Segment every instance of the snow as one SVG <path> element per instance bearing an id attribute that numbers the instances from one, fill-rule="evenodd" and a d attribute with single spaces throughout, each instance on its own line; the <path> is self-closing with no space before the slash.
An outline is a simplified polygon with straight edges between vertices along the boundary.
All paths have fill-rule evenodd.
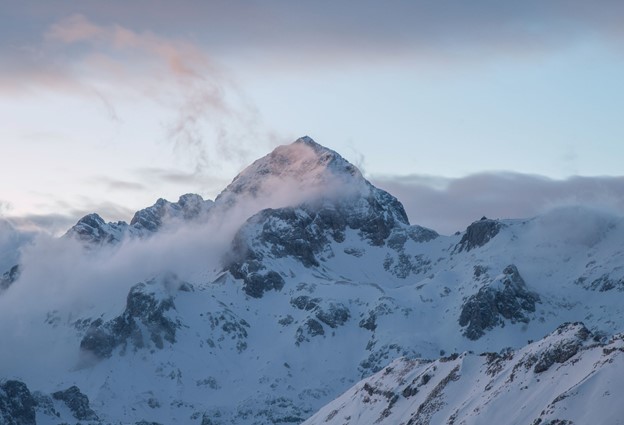
<path id="1" fill-rule="evenodd" d="M 395 361 L 378 373 L 360 382 L 320 410 L 303 424 L 307 425 L 326 424 L 394 423 L 428 423 L 435 424 L 458 423 L 472 424 L 495 423 L 548 423 L 552 420 L 568 420 L 574 423 L 598 423 L 621 424 L 624 407 L 615 401 L 616 394 L 621 394 L 624 370 L 621 334 L 606 344 L 586 343 L 575 356 L 562 363 L 557 363 L 544 372 L 536 373 L 530 365 L 531 356 L 538 356 L 546 348 L 551 348 L 580 328 L 574 327 L 560 336 L 556 332 L 516 352 L 508 352 L 497 360 L 493 357 L 467 353 L 445 360 L 441 359 L 431 363 L 402 358 Z"/>
<path id="2" fill-rule="evenodd" d="M 300 423 L 320 409 L 307 423 L 374 423 L 389 405 L 387 394 L 369 394 L 363 384 L 396 394 L 428 373 L 431 377 L 412 397 L 399 396 L 382 423 L 406 423 L 424 403 L 430 423 L 445 423 L 454 414 L 456 423 L 509 423 L 509 412 L 515 412 L 514 423 L 530 423 L 537 418 L 571 418 L 577 423 L 618 423 L 620 410 L 607 407 L 622 389 L 621 338 L 604 347 L 586 341 L 580 354 L 539 374 L 518 364 L 571 336 L 552 333 L 561 323 L 581 321 L 597 335 L 615 335 L 624 321 L 624 284 L 617 286 L 624 275 L 623 218 L 581 208 L 555 210 L 543 216 L 522 220 L 502 220 L 500 232 L 482 246 L 460 251 L 456 249 L 463 235 L 442 236 L 409 224 L 389 195 L 371 186 L 356 169 L 337 154 L 305 137 L 255 162 L 236 178 L 213 203 L 187 194 L 177 204 L 199 207 L 190 217 L 167 201 L 157 202 L 150 216 L 163 218 L 155 231 L 137 238 L 115 230 L 122 224 L 100 223 L 95 231 L 113 235 L 113 244 L 97 242 L 87 253 L 70 237 L 26 250 L 24 275 L 0 296 L 0 330 L 7 342 L 0 347 L 0 377 L 22 379 L 33 390 L 48 394 L 77 384 L 103 421 L 132 423 L 143 420 L 165 423 L 201 423 L 206 416 L 216 424 Z M 109 358 L 98 359 L 80 350 L 80 343 L 93 320 L 109 321 L 124 313 L 127 292 L 138 282 L 173 274 L 193 287 L 191 291 L 156 283 L 146 286 L 146 293 L 159 301 L 171 296 L 176 307 L 166 315 L 179 324 L 174 343 L 117 346 Z M 271 241 L 262 238 L 268 228 L 275 235 L 296 234 L 293 224 L 275 213 L 289 206 L 297 218 L 310 218 L 316 207 L 368 218 L 375 202 L 383 206 L 378 215 L 393 218 L 391 233 L 381 244 L 373 244 L 360 229 L 346 227 L 342 239 L 314 221 L 325 241 L 313 255 L 318 265 L 304 265 L 296 255 L 279 251 Z M 541 297 L 527 324 L 506 319 L 473 342 L 464 336 L 458 320 L 465 301 L 485 286 L 502 290 L 503 270 L 513 263 L 529 289 Z M 284 287 L 252 298 L 226 268 L 235 236 L 252 248 L 263 271 L 274 271 L 284 279 Z M 501 362 L 501 370 L 492 375 L 483 352 L 499 352 L 508 346 L 516 350 L 513 359 Z M 590 285 L 606 275 L 616 286 L 603 292 Z M 331 322 L 331 313 L 338 305 L 348 309 L 348 319 Z M 310 309 L 298 307 L 295 300 L 305 295 L 314 301 Z M 56 423 L 56 419 L 38 412 L 38 423 Z M 58 407 L 62 420 L 72 421 L 70 414 Z M 596 407 L 583 412 L 584 397 Z M 438 359 L 453 353 L 464 353 L 442 361 Z M 564 393 L 571 395 L 555 403 L 555 398 Z M 408 235 L 430 235 L 422 240 Z"/>

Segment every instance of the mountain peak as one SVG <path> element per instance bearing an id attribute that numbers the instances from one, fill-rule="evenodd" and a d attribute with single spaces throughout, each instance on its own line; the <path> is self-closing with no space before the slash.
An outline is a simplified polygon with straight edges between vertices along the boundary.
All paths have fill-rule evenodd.
<path id="1" fill-rule="evenodd" d="M 234 195 L 247 194 L 254 198 L 270 197 L 277 192 L 301 195 L 294 198 L 300 198 L 309 196 L 311 192 L 315 195 L 319 192 L 326 192 L 328 188 L 335 188 L 337 183 L 346 185 L 353 189 L 366 187 L 366 182 L 359 170 L 336 152 L 319 144 L 309 137 L 305 136 L 290 144 L 279 146 L 267 155 L 257 160 L 235 177 L 232 182 L 217 198 L 215 202 L 229 204 L 235 202 Z"/>

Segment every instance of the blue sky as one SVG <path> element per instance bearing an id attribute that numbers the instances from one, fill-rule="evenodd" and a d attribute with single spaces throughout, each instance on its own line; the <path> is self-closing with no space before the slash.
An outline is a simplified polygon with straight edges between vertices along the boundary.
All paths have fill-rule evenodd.
<path id="1" fill-rule="evenodd" d="M 412 199 L 429 189 L 450 199 L 435 201 L 442 205 L 458 197 L 448 188 L 462 182 L 482 182 L 483 186 L 459 185 L 477 193 L 488 185 L 473 176 L 489 176 L 487 182 L 506 182 L 508 189 L 482 207 L 455 206 L 466 211 L 521 216 L 564 201 L 589 202 L 589 191 L 575 190 L 578 175 L 599 183 L 601 202 L 617 209 L 624 207 L 619 189 L 624 153 L 624 81 L 624 5 L 615 1 L 494 2 L 408 1 L 375 2 L 193 1 L 77 2 L 26 1 L 15 4 L 0 0 L 0 113 L 5 119 L 0 131 L 0 214 L 22 224 L 30 222 L 57 230 L 90 211 L 98 211 L 108 220 L 129 219 L 133 211 L 153 203 L 159 196 L 174 200 L 181 194 L 193 191 L 211 199 L 247 164 L 276 146 L 306 135 L 344 155 L 376 183 L 400 189 L 412 220 L 449 231 L 474 217 L 463 216 L 437 223 L 435 210 Z M 536 203 L 529 194 L 515 210 L 501 209 L 519 181 L 530 179 L 537 193 L 544 193 L 538 182 L 548 182 L 549 196 Z"/>

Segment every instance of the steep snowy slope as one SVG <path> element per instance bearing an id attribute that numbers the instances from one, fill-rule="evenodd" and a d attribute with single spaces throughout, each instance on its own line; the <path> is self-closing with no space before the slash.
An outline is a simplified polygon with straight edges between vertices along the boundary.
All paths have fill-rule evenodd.
<path id="1" fill-rule="evenodd" d="M 597 336 L 621 333 L 624 320 L 624 223 L 623 218 L 581 208 L 557 209 L 543 216 L 524 220 L 477 220 L 459 235 L 446 236 L 409 223 L 400 201 L 366 181 L 359 171 L 336 153 L 304 137 L 291 145 L 283 146 L 248 167 L 212 202 L 187 194 L 174 204 L 161 201 L 137 214 L 130 225 L 107 223 L 91 215 L 80 221 L 66 237 L 24 250 L 18 279 L 0 297 L 0 330 L 7 344 L 0 347 L 0 376 L 12 382 L 3 392 L 41 400 L 33 408 L 39 423 L 74 423 L 92 410 L 100 423 L 137 423 L 144 420 L 161 423 L 234 424 L 300 423 L 363 378 L 380 371 L 397 357 L 431 359 L 457 352 L 497 352 L 506 347 L 519 348 L 546 335 L 565 322 L 581 321 Z M 419 365 L 426 361 L 401 360 Z"/>
<path id="2" fill-rule="evenodd" d="M 619 402 L 624 386 L 624 335 L 620 334 L 603 343 L 580 323 L 563 325 L 543 339 L 516 351 L 509 349 L 496 353 L 473 354 L 469 353 L 457 354 L 434 361 L 422 360 L 398 359 L 376 374 L 360 382 L 306 421 L 304 425 L 337 424 L 343 425 L 380 423 L 413 425 L 418 424 L 610 424 L 615 425 L 624 423 L 624 406 Z"/>

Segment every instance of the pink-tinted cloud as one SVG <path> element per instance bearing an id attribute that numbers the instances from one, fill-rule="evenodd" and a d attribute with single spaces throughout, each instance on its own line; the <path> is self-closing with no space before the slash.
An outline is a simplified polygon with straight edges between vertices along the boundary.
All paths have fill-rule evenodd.
<path id="1" fill-rule="evenodd" d="M 250 144 L 255 140 L 267 140 L 258 112 L 248 100 L 235 82 L 209 54 L 198 45 L 177 37 L 164 37 L 148 30 L 136 31 L 118 24 L 99 24 L 80 14 L 73 14 L 50 25 L 37 45 L 15 57 L 15 64 L 3 71 L 0 65 L 0 91 L 33 94 L 43 89 L 66 95 L 86 96 L 102 106 L 109 119 L 116 122 L 124 122 L 124 117 L 119 114 L 117 104 L 129 96 L 152 102 L 170 115 L 162 124 L 163 139 L 172 143 L 176 151 L 188 159 L 196 169 L 218 168 L 223 161 L 242 165 L 250 160 Z"/>

